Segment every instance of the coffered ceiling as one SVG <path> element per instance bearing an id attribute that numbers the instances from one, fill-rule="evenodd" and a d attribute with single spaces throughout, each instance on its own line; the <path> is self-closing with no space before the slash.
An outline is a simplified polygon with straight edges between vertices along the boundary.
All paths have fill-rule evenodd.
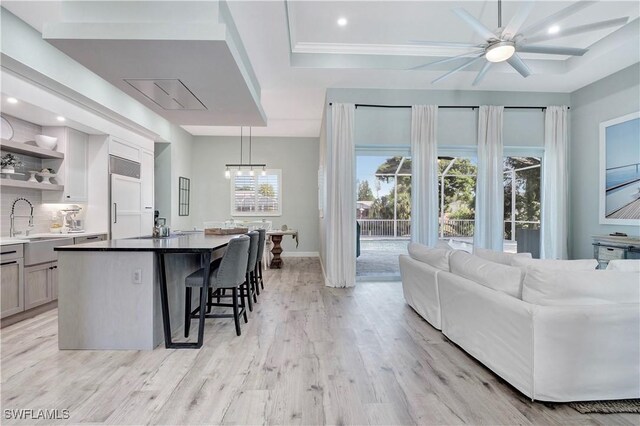
<path id="1" fill-rule="evenodd" d="M 492 30 L 498 27 L 497 1 L 282 1 L 228 1 L 230 14 L 261 88 L 260 102 L 267 116 L 267 127 L 254 127 L 254 136 L 318 136 L 326 88 L 341 88 L 411 89 L 571 92 L 640 61 L 640 1 L 600 1 L 557 23 L 562 28 L 626 16 L 630 18 L 626 26 L 609 28 L 584 35 L 568 37 L 540 44 L 589 48 L 589 52 L 581 57 L 521 54 L 534 73 L 525 79 L 506 64 L 496 64 L 479 86 L 471 85 L 480 65 L 470 67 L 437 84 L 430 82 L 454 67 L 455 62 L 416 70 L 411 68 L 462 52 L 457 48 L 416 46 L 410 40 L 426 40 L 440 42 L 476 43 L 483 41 L 450 10 L 461 6 Z M 46 12 L 11 2 L 9 8 L 22 19 L 40 30 L 47 15 L 59 13 L 55 2 L 46 2 Z M 573 3 L 564 1 L 536 1 L 526 23 L 532 23 Z M 185 129 L 196 135 L 237 135 L 238 127 L 199 125 L 184 125 Z M 503 24 L 522 6 L 523 1 L 503 1 Z M 339 17 L 347 20 L 346 26 L 337 25 Z"/>

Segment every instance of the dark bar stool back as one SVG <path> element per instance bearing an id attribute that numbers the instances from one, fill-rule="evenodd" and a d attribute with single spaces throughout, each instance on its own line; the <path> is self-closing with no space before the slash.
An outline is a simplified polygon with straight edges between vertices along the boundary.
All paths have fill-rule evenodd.
<path id="1" fill-rule="evenodd" d="M 247 294 L 248 298 L 249 309 L 252 310 L 252 303 L 251 298 L 253 302 L 257 302 L 255 279 L 255 275 L 254 274 L 256 266 L 258 253 L 259 233 L 256 231 L 252 231 L 247 234 L 250 239 L 249 255 L 247 264 L 246 273 Z"/>
<path id="2" fill-rule="evenodd" d="M 240 335 L 240 324 L 239 319 L 241 315 L 246 315 L 243 302 L 240 310 L 238 304 L 238 288 L 244 283 L 246 274 L 246 266 L 248 262 L 251 239 L 247 236 L 243 235 L 234 238 L 229 241 L 225 252 L 217 268 L 212 268 L 209 277 L 209 281 L 210 289 L 215 292 L 224 289 L 232 289 L 232 304 L 228 305 L 220 304 L 215 304 L 212 306 L 225 306 L 233 308 L 233 315 L 223 314 L 207 314 L 205 318 L 226 318 L 233 317 L 235 323 L 237 335 Z M 191 308 L 192 287 L 200 287 L 202 292 L 203 275 L 204 271 L 202 268 L 197 271 L 189 275 L 185 280 L 186 289 L 185 300 L 185 337 L 188 337 L 191 320 L 201 308 L 199 307 L 192 313 Z"/>
<path id="3" fill-rule="evenodd" d="M 266 229 L 258 229 L 256 230 L 259 234 L 258 250 L 256 268 L 256 273 L 257 281 L 259 281 L 261 289 L 264 289 L 263 274 L 263 266 L 262 259 L 263 259 L 266 240 Z M 258 293 L 259 295 L 259 288 L 257 288 Z"/>

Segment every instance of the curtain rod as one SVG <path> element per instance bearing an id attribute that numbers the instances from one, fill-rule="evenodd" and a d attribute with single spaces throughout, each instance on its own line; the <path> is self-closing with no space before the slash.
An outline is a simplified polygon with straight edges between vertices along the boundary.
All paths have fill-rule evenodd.
<path id="1" fill-rule="evenodd" d="M 361 107 L 384 108 L 411 108 L 411 106 L 403 105 L 387 105 L 365 104 L 355 104 L 355 108 Z M 438 105 L 438 109 L 475 109 L 480 107 L 477 105 L 474 106 L 470 105 Z M 504 106 L 505 109 L 538 109 L 545 110 L 548 108 L 545 106 Z M 329 103 L 330 107 L 334 103 Z M 567 108 L 570 109 L 570 107 Z"/>

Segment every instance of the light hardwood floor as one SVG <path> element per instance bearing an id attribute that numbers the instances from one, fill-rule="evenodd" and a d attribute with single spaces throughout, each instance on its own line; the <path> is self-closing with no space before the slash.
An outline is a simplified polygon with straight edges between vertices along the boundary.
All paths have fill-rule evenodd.
<path id="1" fill-rule="evenodd" d="M 361 283 L 354 289 L 333 289 L 324 287 L 319 262 L 315 259 L 285 259 L 285 269 L 267 272 L 266 288 L 240 337 L 236 337 L 231 320 L 207 320 L 205 347 L 200 350 L 166 350 L 162 346 L 153 351 L 58 351 L 57 346 L 57 314 L 52 311 L 1 330 L 1 400 L 3 409 L 69 409 L 69 423 L 158 424 L 381 424 L 639 424 L 640 415 L 583 415 L 564 404 L 533 403 L 446 339 L 404 304 L 400 282 Z"/>

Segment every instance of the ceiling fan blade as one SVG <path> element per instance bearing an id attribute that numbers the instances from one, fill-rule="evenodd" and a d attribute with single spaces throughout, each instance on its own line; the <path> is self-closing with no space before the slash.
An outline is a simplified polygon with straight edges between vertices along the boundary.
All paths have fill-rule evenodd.
<path id="1" fill-rule="evenodd" d="M 408 43 L 411 44 L 428 46 L 439 47 L 463 48 L 473 48 L 480 47 L 480 44 L 467 43 L 451 42 L 441 42 L 421 40 L 409 40 Z"/>
<path id="2" fill-rule="evenodd" d="M 542 46 L 530 45 L 520 46 L 518 45 L 516 49 L 518 52 L 529 53 L 552 54 L 559 55 L 582 56 L 588 51 L 588 49 L 576 48 L 571 47 L 551 46 Z"/>
<path id="3" fill-rule="evenodd" d="M 533 37 L 523 39 L 523 43 L 530 44 L 537 43 L 543 41 L 555 39 L 584 33 L 624 25 L 628 22 L 629 17 L 625 17 L 592 23 L 564 29 L 561 29 L 558 33 L 552 34 L 543 34 Z"/>
<path id="4" fill-rule="evenodd" d="M 501 35 L 503 39 L 507 39 L 511 40 L 517 35 L 521 27 L 530 13 L 534 5 L 534 1 L 532 0 L 523 2 L 524 4 L 520 7 L 516 13 L 511 19 L 507 25 L 504 29 Z"/>
<path id="5" fill-rule="evenodd" d="M 475 50 L 477 51 L 470 52 L 466 52 L 462 54 L 454 56 L 433 62 L 417 66 L 410 69 L 411 70 L 415 70 L 424 68 L 433 65 L 440 64 L 456 60 L 462 58 L 470 56 L 479 54 L 484 52 L 484 50 Z"/>
<path id="6" fill-rule="evenodd" d="M 525 78 L 531 75 L 531 71 L 527 65 L 523 61 L 517 53 L 514 53 L 507 61 L 513 68 Z"/>
<path id="7" fill-rule="evenodd" d="M 475 86 L 481 82 L 488 71 L 492 64 L 492 62 L 488 61 L 486 61 L 486 62 L 482 68 L 478 73 L 472 84 L 474 86 Z"/>
<path id="8" fill-rule="evenodd" d="M 574 14 L 598 2 L 595 1 L 583 0 L 574 3 L 567 7 L 527 27 L 521 31 L 522 34 L 526 34 L 532 36 L 551 25 L 560 21 L 565 18 Z"/>
<path id="9" fill-rule="evenodd" d="M 470 14 L 463 8 L 453 8 L 453 12 L 470 26 L 474 29 L 475 32 L 482 36 L 486 40 L 495 39 L 498 37 L 483 24 Z"/>
<path id="10" fill-rule="evenodd" d="M 434 84 L 442 80 L 443 80 L 456 72 L 457 72 L 469 66 L 477 61 L 483 57 L 484 57 L 484 52 L 483 54 L 471 59 L 463 64 L 454 69 L 439 77 L 432 81 L 431 83 Z"/>

